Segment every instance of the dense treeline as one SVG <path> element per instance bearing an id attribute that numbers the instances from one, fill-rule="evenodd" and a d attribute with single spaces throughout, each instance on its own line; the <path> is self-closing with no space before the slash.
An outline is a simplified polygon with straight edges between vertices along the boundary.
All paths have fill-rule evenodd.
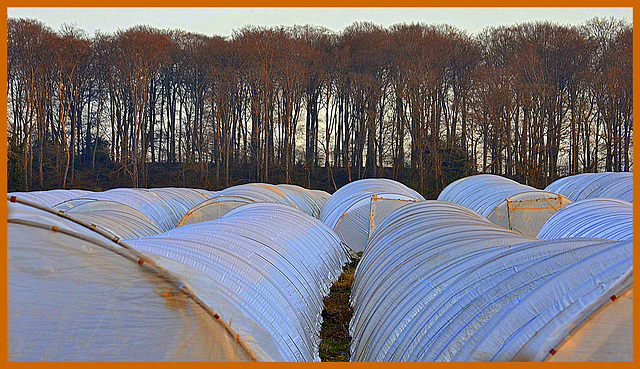
<path id="1" fill-rule="evenodd" d="M 346 181 L 382 175 L 403 181 L 424 192 L 438 192 L 452 179 L 477 172 L 496 173 L 540 188 L 560 176 L 582 172 L 631 170 L 632 164 L 632 25 L 618 20 L 596 18 L 576 27 L 543 22 L 487 28 L 475 37 L 448 25 L 400 24 L 385 28 L 368 23 L 355 23 L 338 33 L 312 26 L 263 28 L 250 26 L 238 30 L 229 38 L 139 26 L 109 34 L 97 33 L 92 36 L 70 25 L 55 31 L 36 20 L 8 18 L 8 166 L 9 190 L 33 190 L 50 188 L 171 185 L 166 178 L 181 182 L 172 183 L 215 189 L 246 181 L 298 183 L 306 186 L 332 188 Z"/>

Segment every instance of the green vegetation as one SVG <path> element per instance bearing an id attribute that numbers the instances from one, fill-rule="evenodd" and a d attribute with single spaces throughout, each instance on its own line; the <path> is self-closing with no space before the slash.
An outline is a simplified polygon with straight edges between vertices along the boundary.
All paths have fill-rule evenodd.
<path id="1" fill-rule="evenodd" d="M 343 268 L 343 272 L 339 278 L 333 285 L 328 296 L 324 298 L 325 308 L 323 315 L 324 319 L 321 330 L 321 341 L 319 349 L 319 353 L 320 357 L 323 362 L 332 362 L 349 361 L 350 354 L 349 349 L 351 338 L 348 331 L 349 323 L 353 312 L 349 304 L 349 301 L 354 274 L 359 258 L 355 258 Z"/>

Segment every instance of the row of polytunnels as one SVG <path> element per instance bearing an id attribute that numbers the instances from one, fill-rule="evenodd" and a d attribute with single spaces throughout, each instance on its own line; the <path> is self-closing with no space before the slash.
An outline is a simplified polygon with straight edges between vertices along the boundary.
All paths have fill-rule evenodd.
<path id="1" fill-rule="evenodd" d="M 350 357 L 352 361 L 625 361 L 633 360 L 633 230 L 632 173 L 596 173 L 564 177 L 541 190 L 499 176 L 484 174 L 463 178 L 448 185 L 435 200 L 428 200 L 403 184 L 387 179 L 364 179 L 349 183 L 332 194 L 291 185 L 244 184 L 217 191 L 184 188 L 116 189 L 100 192 L 65 190 L 9 193 L 7 198 L 8 356 L 10 361 L 319 361 L 320 328 L 323 320 L 323 300 L 347 263 L 359 258 L 351 288 Z"/>

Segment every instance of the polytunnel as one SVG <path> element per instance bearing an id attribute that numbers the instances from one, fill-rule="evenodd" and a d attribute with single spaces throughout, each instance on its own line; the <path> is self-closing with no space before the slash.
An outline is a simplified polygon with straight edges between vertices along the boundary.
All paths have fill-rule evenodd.
<path id="1" fill-rule="evenodd" d="M 543 239 L 548 239 L 578 237 L 594 237 L 621 241 L 633 239 L 633 207 L 632 203 L 622 200 L 611 198 L 592 198 L 577 201 L 562 208 L 552 215 L 541 228 L 537 237 Z"/>
<path id="2" fill-rule="evenodd" d="M 57 189 L 53 190 L 38 191 L 24 192 L 14 192 L 8 193 L 8 196 L 15 196 L 50 207 L 53 207 L 58 204 L 65 201 L 91 193 L 90 191 L 75 189 L 66 190 L 62 189 Z"/>
<path id="3" fill-rule="evenodd" d="M 92 227 L 74 218 L 73 212 L 61 212 L 11 196 L 8 206 L 9 358 L 16 361 L 36 360 L 41 361 L 230 361 L 252 360 L 269 361 L 317 361 L 323 299 L 349 257 L 337 236 L 321 221 L 289 206 L 271 203 L 247 205 L 230 212 L 222 219 L 182 227 L 157 235 L 124 241 L 98 227 Z"/>
<path id="4" fill-rule="evenodd" d="M 291 200 L 295 207 L 316 218 L 319 218 L 320 212 L 324 204 L 330 195 L 324 191 L 310 190 L 295 185 L 285 184 L 279 184 L 275 186 L 286 194 L 287 198 Z"/>
<path id="5" fill-rule="evenodd" d="M 323 190 L 311 190 L 318 199 L 318 201 L 322 203 L 323 204 L 330 198 L 331 194 Z"/>
<path id="6" fill-rule="evenodd" d="M 599 173 L 585 173 L 564 177 L 557 180 L 548 185 L 544 190 L 564 195 L 573 201 L 577 201 L 589 198 L 605 197 L 621 199 L 627 201 L 632 202 L 633 173 L 628 172 L 603 172 Z"/>
<path id="7" fill-rule="evenodd" d="M 219 315 L 200 299 L 183 279 L 157 265 L 153 259 L 99 229 L 93 229 L 78 223 L 70 216 L 32 202 L 9 196 L 7 219 L 7 315 L 8 361 L 129 361 L 249 361 L 257 359 L 251 348 Z"/>
<path id="8" fill-rule="evenodd" d="M 215 192 L 211 191 L 187 188 L 177 188 L 167 187 L 165 188 L 153 188 L 145 190 L 161 198 L 171 210 L 172 214 L 172 220 L 175 227 L 185 214 L 193 207 L 215 196 Z"/>
<path id="9" fill-rule="evenodd" d="M 272 203 L 254 203 L 234 209 L 218 220 L 197 223 L 180 227 L 160 235 L 128 241 L 133 247 L 154 257 L 160 265 L 178 275 L 191 286 L 207 305 L 212 306 L 222 319 L 243 337 L 261 361 L 319 361 L 318 348 L 323 298 L 328 292 L 332 281 L 336 280 L 348 258 L 336 235 L 319 220 L 287 205 Z"/>
<path id="10" fill-rule="evenodd" d="M 633 202 L 633 178 L 632 174 L 627 176 L 624 176 L 615 181 L 604 186 L 598 190 L 593 192 L 590 196 L 590 198 L 615 198 L 629 202 Z"/>
<path id="11" fill-rule="evenodd" d="M 464 206 L 476 211 L 489 219 L 493 223 L 528 236 L 535 236 L 540 228 L 551 214 L 572 201 L 562 195 L 537 189 L 500 176 L 489 174 L 480 174 L 459 179 L 448 185 L 438 196 L 438 200 L 453 202 Z"/>
<path id="12" fill-rule="evenodd" d="M 363 179 L 349 183 L 337 190 L 325 203 L 320 214 L 320 219 L 338 234 L 344 243 L 355 252 L 362 251 L 374 227 L 383 220 L 385 216 L 394 210 L 410 202 L 424 201 L 423 197 L 416 191 L 398 182 L 383 178 Z"/>
<path id="13" fill-rule="evenodd" d="M 305 212 L 313 216 L 318 213 L 324 202 L 325 198 L 312 191 L 293 185 L 273 185 L 261 183 L 251 183 L 247 184 L 229 187 L 216 193 L 213 197 L 194 206 L 185 214 L 179 222 L 177 226 L 182 226 L 199 222 L 218 219 L 229 211 L 243 205 L 253 203 L 279 203 L 288 205 Z"/>
<path id="14" fill-rule="evenodd" d="M 100 192 L 94 192 L 59 203 L 54 208 L 58 210 L 68 211 L 74 207 L 87 202 L 96 201 L 113 201 L 125 204 L 136 209 L 145 215 L 154 222 L 156 226 L 164 232 L 176 227 L 183 214 L 179 210 L 185 207 L 171 202 L 170 198 L 163 194 L 158 194 L 151 190 L 135 188 L 118 188 Z"/>
<path id="15" fill-rule="evenodd" d="M 456 204 L 439 201 L 428 201 L 409 204 L 392 212 L 374 230 L 355 273 L 351 301 L 354 311 L 350 326 L 352 361 L 541 361 L 561 350 L 567 340 L 580 341 L 580 337 L 571 334 L 581 331 L 590 318 L 604 309 L 625 309 L 620 315 L 630 317 L 630 304 L 616 303 L 618 296 L 627 296 L 632 289 L 632 242 L 587 238 L 541 240 L 516 233 L 493 224 L 476 212 Z M 632 335 L 618 340 L 621 346 L 616 353 L 601 345 L 582 344 L 583 356 L 603 360 L 632 360 Z M 628 320 L 606 328 L 606 334 L 629 325 Z"/>
<path id="16" fill-rule="evenodd" d="M 148 217 L 138 210 L 126 204 L 114 201 L 104 200 L 94 200 L 81 202 L 79 200 L 76 205 L 65 212 L 70 215 L 75 219 L 86 222 L 91 226 L 103 229 L 113 236 L 117 236 L 122 239 L 128 239 L 144 237 L 162 233 L 162 230 Z"/>
<path id="17" fill-rule="evenodd" d="M 558 362 L 633 361 L 633 346 L 629 343 L 633 342 L 633 288 L 629 288 L 624 292 L 617 295 L 604 293 L 599 297 L 605 301 L 594 300 L 592 304 L 603 305 L 588 317 L 583 323 L 576 320 L 567 322 L 563 327 L 563 331 L 571 332 L 558 346 L 554 355 L 548 355 L 544 361 Z M 633 276 L 632 269 L 613 286 L 609 287 L 611 291 L 615 290 L 619 284 L 625 284 L 632 283 Z"/>
<path id="18" fill-rule="evenodd" d="M 178 220 L 194 206 L 214 195 L 214 192 L 199 189 L 181 188 L 156 188 L 152 189 L 116 189 L 103 192 L 93 192 L 74 190 L 60 190 L 42 191 L 34 194 L 30 193 L 14 193 L 18 197 L 25 200 L 41 198 L 47 199 L 46 203 L 52 204 L 54 209 L 72 214 L 77 219 L 85 221 L 123 239 L 137 238 L 157 234 L 174 227 Z M 160 228 L 160 224 L 164 225 L 164 229 Z"/>

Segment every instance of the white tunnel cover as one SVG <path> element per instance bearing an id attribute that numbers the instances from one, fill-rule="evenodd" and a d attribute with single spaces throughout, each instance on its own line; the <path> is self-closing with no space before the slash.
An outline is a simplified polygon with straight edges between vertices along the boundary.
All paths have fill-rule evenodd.
<path id="1" fill-rule="evenodd" d="M 459 205 L 438 201 L 427 201 L 407 205 L 391 213 L 374 231 L 355 273 L 352 296 L 353 316 L 350 327 L 352 337 L 351 352 L 353 361 L 541 361 L 560 345 L 570 332 L 610 301 L 610 297 L 623 294 L 631 288 L 632 243 L 590 238 L 561 239 L 546 241 L 524 236 L 494 225 L 481 215 Z M 609 360 L 629 360 L 633 340 L 622 341 L 618 356 L 600 353 L 599 347 L 588 346 L 590 358 L 605 357 Z M 613 305 L 628 309 L 630 305 Z"/>
<path id="2" fill-rule="evenodd" d="M 336 234 L 318 219 L 287 205 L 272 203 L 253 203 L 233 210 L 220 219 L 177 228 L 163 233 L 124 241 L 111 232 L 105 218 L 92 217 L 98 224 L 87 222 L 87 216 L 122 210 L 136 219 L 152 220 L 139 210 L 128 207 L 108 196 L 100 199 L 86 199 L 72 203 L 62 212 L 37 204 L 29 205 L 15 198 L 8 199 L 8 221 L 9 358 L 13 361 L 241 361 L 250 360 L 273 361 L 319 361 L 318 348 L 323 300 L 349 256 Z M 134 199 L 134 204 L 150 204 L 142 199 L 148 193 L 144 192 Z M 155 214 L 151 203 L 146 213 Z M 314 196 L 325 198 L 320 192 Z"/>
<path id="3" fill-rule="evenodd" d="M 50 212 L 27 205 L 8 201 L 7 286 L 8 340 L 8 360 L 13 361 L 235 361 L 257 360 L 252 352 L 223 321 L 216 319 L 215 312 L 190 296 L 175 276 L 154 266 L 153 259 L 134 250 L 129 250 L 88 228 Z"/>
<path id="4" fill-rule="evenodd" d="M 552 215 L 541 228 L 537 237 L 543 239 L 567 238 L 572 237 L 594 237 L 615 240 L 633 240 L 633 204 L 623 200 L 612 198 L 591 198 L 575 202 L 564 207 Z"/>
<path id="5" fill-rule="evenodd" d="M 590 198 L 616 198 L 631 202 L 633 201 L 633 174 L 630 172 L 604 172 L 600 173 L 583 173 L 558 179 L 547 186 L 544 190 L 564 195 L 574 201 L 578 201 Z"/>
<path id="6" fill-rule="evenodd" d="M 159 235 L 128 241 L 134 248 L 154 256 L 160 265 L 183 278 L 209 306 L 213 307 L 220 317 L 243 337 L 261 361 L 319 361 L 318 348 L 323 298 L 328 292 L 332 282 L 339 276 L 348 257 L 335 233 L 314 217 L 284 204 L 270 203 L 254 203 L 235 208 L 220 219 L 183 226 Z"/>
<path id="7" fill-rule="evenodd" d="M 453 202 L 464 206 L 476 211 L 489 219 L 493 223 L 518 232 L 524 235 L 534 237 L 549 216 L 571 201 L 564 196 L 553 192 L 539 190 L 530 186 L 524 185 L 510 179 L 491 174 L 480 174 L 459 179 L 448 185 L 438 196 L 438 200 Z"/>
<path id="8" fill-rule="evenodd" d="M 411 202 L 424 201 L 424 199 L 419 193 L 400 183 L 389 179 L 381 178 L 372 178 L 351 182 L 337 190 L 325 203 L 320 214 L 320 219 L 338 234 L 342 241 L 350 247 L 354 253 L 362 251 L 367 242 L 371 231 L 388 214 L 398 208 Z"/>

